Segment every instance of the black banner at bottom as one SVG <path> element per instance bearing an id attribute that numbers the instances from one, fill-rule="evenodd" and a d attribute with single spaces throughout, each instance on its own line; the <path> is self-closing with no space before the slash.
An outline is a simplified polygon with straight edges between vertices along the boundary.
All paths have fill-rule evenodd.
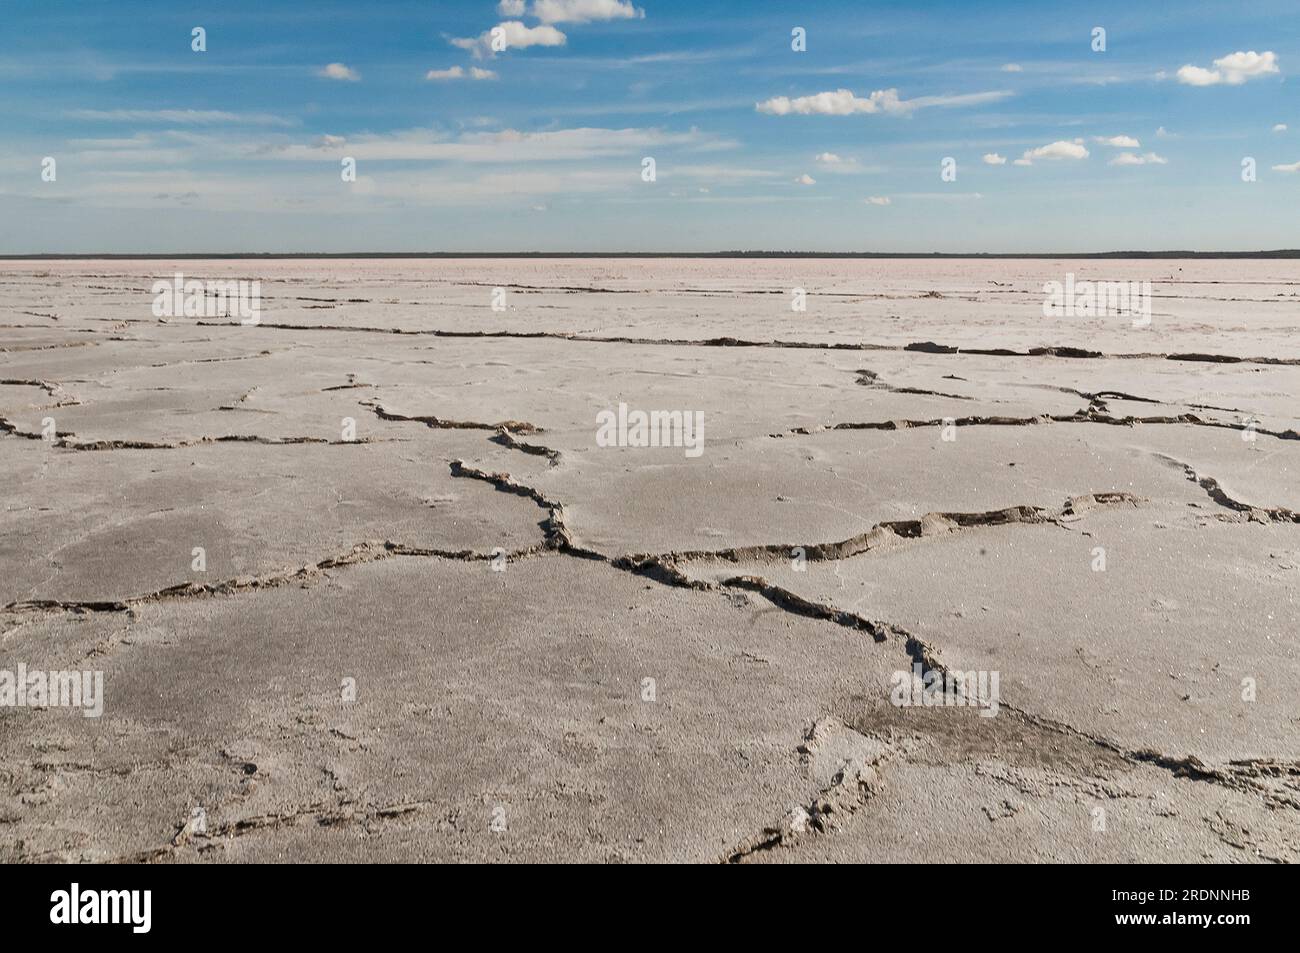
<path id="1" fill-rule="evenodd" d="M 261 942 L 281 936 L 296 941 L 401 936 L 431 919 L 484 910 L 498 938 L 503 924 L 525 925 L 535 937 L 539 923 L 566 931 L 613 916 L 660 928 L 675 919 L 671 897 L 680 894 L 682 870 L 650 894 L 644 881 L 618 885 L 618 873 L 602 872 L 603 889 L 593 889 L 582 870 L 547 873 L 547 884 L 526 888 L 527 871 L 457 870 L 453 887 L 442 869 L 412 867 L 166 865 L 135 867 L 0 867 L 0 903 L 9 940 L 64 934 L 113 936 L 126 941 L 195 937 L 195 931 L 253 930 Z M 895 925 L 901 935 L 949 924 L 979 925 L 998 938 L 1057 936 L 1134 935 L 1186 938 L 1195 931 L 1229 943 L 1263 927 L 1271 935 L 1294 922 L 1294 910 L 1283 908 L 1294 884 L 1284 871 L 1271 867 L 1149 866 L 1145 867 L 900 866 L 798 871 L 795 883 L 746 883 L 743 895 L 734 889 L 735 873 L 713 902 L 680 904 L 682 925 L 712 918 L 732 931 L 739 909 L 776 911 L 778 905 L 797 917 L 801 906 L 852 897 L 844 912 L 869 913 L 872 934 Z"/>

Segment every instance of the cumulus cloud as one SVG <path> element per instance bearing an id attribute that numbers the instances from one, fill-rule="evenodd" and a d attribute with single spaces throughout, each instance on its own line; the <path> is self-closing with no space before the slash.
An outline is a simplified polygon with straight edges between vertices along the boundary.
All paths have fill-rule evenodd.
<path id="1" fill-rule="evenodd" d="M 1276 54 L 1270 51 L 1259 54 L 1253 51 L 1243 52 L 1239 51 L 1214 61 L 1214 66 L 1223 71 L 1227 84 L 1240 84 L 1251 78 L 1280 72 L 1277 62 Z"/>
<path id="2" fill-rule="evenodd" d="M 1294 163 L 1279 165 L 1275 165 L 1271 167 L 1273 171 L 1288 173 L 1295 173 L 1300 172 L 1300 160 Z"/>
<path id="3" fill-rule="evenodd" d="M 905 114 L 918 109 L 933 107 L 974 105 L 1002 100 L 1012 94 L 1007 91 L 993 91 L 959 95 L 918 97 L 910 100 L 901 99 L 896 88 L 874 91 L 864 98 L 856 96 L 850 89 L 840 89 L 797 98 L 779 96 L 757 103 L 755 108 L 759 112 L 777 116 L 794 115 L 843 115 L 884 113 Z"/>
<path id="4" fill-rule="evenodd" d="M 644 11 L 635 7 L 627 0 L 533 0 L 530 13 L 543 23 L 581 23 L 622 19 L 644 19 Z M 514 0 L 502 0 L 503 5 Z M 520 2 L 516 5 L 522 9 L 524 3 Z M 506 15 L 519 15 L 517 12 Z"/>
<path id="5" fill-rule="evenodd" d="M 1106 145 L 1119 148 L 1140 148 L 1140 141 L 1133 137 L 1125 135 L 1119 135 L 1115 136 L 1109 137 L 1096 136 L 1093 141 Z"/>
<path id="6" fill-rule="evenodd" d="M 1272 126 L 1272 132 L 1277 133 L 1285 132 L 1288 130 L 1288 126 L 1284 123 L 1280 123 Z"/>
<path id="7" fill-rule="evenodd" d="M 1193 86 L 1206 86 L 1215 85 L 1222 82 L 1222 75 L 1217 71 L 1195 66 L 1188 64 L 1180 68 L 1177 72 L 1177 76 L 1180 83 Z"/>
<path id="8" fill-rule="evenodd" d="M 878 206 L 887 206 L 891 204 L 891 200 L 889 197 L 881 196 L 870 196 L 863 201 L 867 204 Z"/>
<path id="9" fill-rule="evenodd" d="M 507 17 L 519 17 L 525 14 L 526 0 L 499 0 L 497 6 L 497 10 L 500 15 Z"/>
<path id="10" fill-rule="evenodd" d="M 334 62 L 336 63 L 330 63 L 317 72 L 318 76 L 335 80 L 350 81 L 359 81 L 361 77 L 358 72 L 342 63 Z"/>
<path id="11" fill-rule="evenodd" d="M 1280 72 L 1275 52 L 1238 51 L 1213 61 L 1213 70 L 1189 64 L 1185 65 L 1177 71 L 1178 82 L 1191 86 L 1240 85 L 1251 79 Z"/>
<path id="12" fill-rule="evenodd" d="M 1023 72 L 1023 67 L 1016 63 L 1007 63 L 1001 66 L 1001 71 L 1011 73 L 1018 73 Z"/>
<path id="13" fill-rule="evenodd" d="M 896 89 L 875 91 L 867 98 L 859 98 L 846 88 L 792 99 L 784 96 L 771 98 L 755 105 L 757 111 L 771 115 L 849 115 L 857 113 L 875 113 L 882 110 L 897 112 L 899 101 Z"/>
<path id="14" fill-rule="evenodd" d="M 820 163 L 828 165 L 835 165 L 844 163 L 845 161 L 842 157 L 834 153 L 826 152 L 816 154 L 815 160 Z"/>
<path id="15" fill-rule="evenodd" d="M 1121 153 L 1110 160 L 1109 165 L 1122 166 L 1134 166 L 1151 164 L 1162 165 L 1167 164 L 1167 159 L 1153 152 L 1149 152 L 1141 155 L 1127 153 Z"/>
<path id="16" fill-rule="evenodd" d="M 552 47 L 564 45 L 568 39 L 564 33 L 548 24 L 530 27 L 516 20 L 502 22 L 492 29 L 500 30 L 505 42 L 506 49 L 524 49 L 534 46 Z M 453 38 L 449 41 L 452 45 L 470 52 L 477 58 L 494 56 L 492 30 L 488 30 L 476 37 L 462 38 Z"/>
<path id="17" fill-rule="evenodd" d="M 1025 151 L 1022 157 L 1014 161 L 1015 165 L 1025 166 L 1032 165 L 1035 159 L 1055 160 L 1072 159 L 1077 160 L 1087 158 L 1090 154 L 1080 141 L 1071 141 L 1059 140 L 1046 145 Z"/>
<path id="18" fill-rule="evenodd" d="M 994 165 L 1001 165 L 1007 162 L 1007 158 L 996 153 L 988 153 L 983 155 L 982 160 L 985 164 Z"/>
<path id="19" fill-rule="evenodd" d="M 816 180 L 806 173 L 801 175 L 794 180 L 796 184 L 807 186 L 816 185 Z"/>

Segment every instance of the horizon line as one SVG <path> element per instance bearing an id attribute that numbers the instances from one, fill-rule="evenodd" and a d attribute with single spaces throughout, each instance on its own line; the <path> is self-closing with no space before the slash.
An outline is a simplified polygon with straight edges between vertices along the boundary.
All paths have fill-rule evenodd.
<path id="1" fill-rule="evenodd" d="M 1165 259 L 1250 259 L 1267 260 L 1300 259 L 1300 248 L 1250 251 L 1193 251 L 1189 250 L 1074 252 L 846 252 L 735 250 L 700 252 L 597 252 L 573 251 L 547 252 L 536 251 L 394 252 L 222 252 L 148 253 L 47 253 L 0 254 L 0 261 L 117 260 L 216 260 L 339 259 L 584 259 L 615 258 L 638 259 L 939 259 Z"/>

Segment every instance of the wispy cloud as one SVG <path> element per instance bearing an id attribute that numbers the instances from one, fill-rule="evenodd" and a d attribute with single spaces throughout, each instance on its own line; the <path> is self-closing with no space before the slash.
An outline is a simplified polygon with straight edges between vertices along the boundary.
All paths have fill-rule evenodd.
<path id="1" fill-rule="evenodd" d="M 196 125 L 235 124 L 266 126 L 293 126 L 295 122 L 275 115 L 256 113 L 242 113 L 207 110 L 181 110 L 171 109 L 149 110 L 125 109 L 105 110 L 77 109 L 63 112 L 65 118 L 78 120 L 115 122 L 166 123 Z"/>
<path id="2" fill-rule="evenodd" d="M 1116 156 L 1109 161 L 1108 165 L 1119 166 L 1164 165 L 1168 163 L 1167 159 L 1153 152 L 1148 152 L 1142 155 L 1126 152 Z"/>
<path id="3" fill-rule="evenodd" d="M 856 157 L 838 154 L 829 151 L 816 154 L 814 160 L 821 171 L 839 175 L 877 173 L 885 171 L 884 167 L 877 165 L 865 165 Z"/>
<path id="4" fill-rule="evenodd" d="M 583 128 L 537 132 L 523 132 L 511 129 L 492 132 L 472 132 L 450 137 L 425 129 L 414 129 L 394 133 L 328 137 L 311 144 L 273 145 L 265 150 L 266 157 L 287 160 L 308 160 L 335 159 L 343 152 L 359 160 L 386 161 L 434 160 L 492 163 L 571 160 L 633 155 L 649 148 L 709 151 L 732 148 L 735 143 L 695 130 L 674 132 L 656 128 Z"/>
<path id="5" fill-rule="evenodd" d="M 845 115 L 885 113 L 899 115 L 925 108 L 976 105 L 998 101 L 1014 95 L 1009 91 L 993 91 L 956 95 L 919 97 L 909 100 L 902 100 L 895 88 L 874 91 L 865 98 L 858 97 L 850 89 L 840 89 L 797 98 L 779 96 L 757 103 L 755 107 L 758 112 L 776 116 L 797 115 Z"/>
<path id="6" fill-rule="evenodd" d="M 470 67 L 468 71 L 459 65 L 441 70 L 429 70 L 425 75 L 425 80 L 436 81 L 456 80 L 467 78 L 474 80 L 488 80 L 498 78 L 498 74 L 492 70 Z"/>

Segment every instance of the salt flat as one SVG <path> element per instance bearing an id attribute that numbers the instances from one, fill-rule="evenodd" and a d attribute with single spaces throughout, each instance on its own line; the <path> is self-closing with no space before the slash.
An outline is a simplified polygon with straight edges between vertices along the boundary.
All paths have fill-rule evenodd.
<path id="1" fill-rule="evenodd" d="M 1295 861 L 1300 858 L 1300 263 L 1281 261 L 1000 260 L 442 259 L 434 260 L 0 261 L 0 670 L 102 671 L 102 717 L 54 704 L 0 705 L 0 859 L 7 861 L 483 860 L 812 862 Z M 194 280 L 260 279 L 258 322 L 230 313 L 157 316 L 153 284 L 179 273 Z M 1044 316 L 1044 286 L 1065 279 L 1152 283 L 1150 323 L 1122 315 Z M 698 454 L 686 446 L 601 445 L 597 415 L 620 407 L 701 418 Z M 949 705 L 896 705 L 900 683 L 961 672 L 997 673 L 998 697 L 938 696 Z"/>

